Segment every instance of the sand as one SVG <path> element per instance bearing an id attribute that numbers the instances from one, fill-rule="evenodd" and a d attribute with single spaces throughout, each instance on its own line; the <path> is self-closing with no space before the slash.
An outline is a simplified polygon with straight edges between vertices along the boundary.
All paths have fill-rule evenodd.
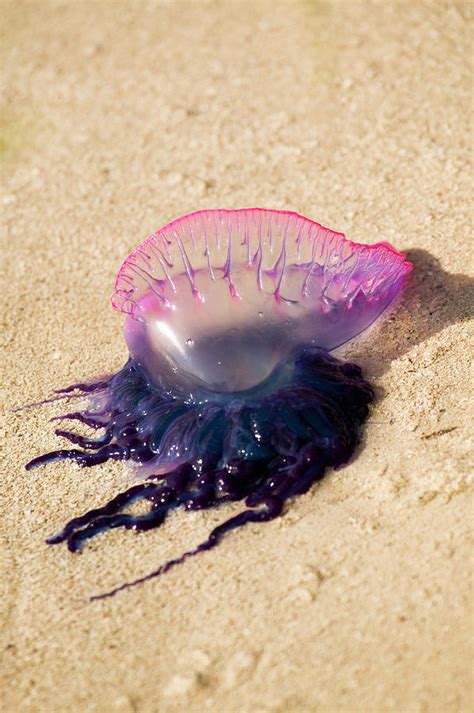
<path id="1" fill-rule="evenodd" d="M 472 710 L 472 502 L 468 362 L 469 318 L 474 310 L 469 258 L 471 51 L 469 24 L 473 4 L 429 2 L 111 2 L 1 2 L 4 106 L 2 121 L 3 187 L 3 385 L 5 466 L 2 475 L 1 692 L 4 713 L 127 712 L 297 713 L 314 712 L 461 712 Z M 119 531 L 93 541 L 77 556 L 43 543 L 65 520 L 101 503 L 124 487 L 124 469 L 116 463 L 85 471 L 68 462 L 25 473 L 25 460 L 59 446 L 48 419 L 62 412 L 59 404 L 15 413 L 11 410 L 75 380 L 117 370 L 126 358 L 121 316 L 109 307 L 115 272 L 130 249 L 172 218 L 201 208 L 248 206 L 294 209 L 361 241 L 387 240 L 410 254 L 415 270 L 400 306 L 383 324 L 339 353 L 362 364 L 378 395 L 357 458 L 290 505 L 284 518 L 229 535 L 220 547 L 154 581 L 109 600 L 88 604 L 88 596 L 140 575 L 200 540 L 233 509 L 194 514 L 174 513 L 163 529 L 141 535 Z"/>

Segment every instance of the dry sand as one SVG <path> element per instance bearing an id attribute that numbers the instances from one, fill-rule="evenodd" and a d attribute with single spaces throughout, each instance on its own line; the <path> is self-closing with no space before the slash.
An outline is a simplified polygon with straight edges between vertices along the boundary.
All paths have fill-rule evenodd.
<path id="1" fill-rule="evenodd" d="M 473 634 L 470 550 L 472 503 L 469 480 L 468 319 L 473 310 L 472 283 L 468 276 L 471 101 L 469 19 L 473 4 L 363 2 L 61 2 L 2 2 L 5 98 L 2 131 L 4 167 L 3 242 L 5 462 L 2 480 L 1 683 L 4 713 L 123 712 L 303 713 L 308 712 L 471 711 Z M 108 305 L 116 269 L 131 248 L 168 220 L 198 208 L 255 206 L 294 209 L 362 241 L 388 240 L 411 254 L 415 273 L 400 308 L 380 328 L 342 352 L 363 365 L 379 394 L 357 459 L 290 505 L 286 516 L 265 526 L 251 526 L 226 538 L 217 550 L 189 561 L 162 578 L 103 602 L 89 604 L 86 597 L 144 573 L 199 540 L 232 510 L 173 515 L 164 529 L 139 536 L 119 530 L 88 545 L 81 555 L 71 556 L 64 547 L 47 548 L 43 540 L 69 519 L 119 491 L 124 477 L 120 463 L 85 471 L 68 462 L 26 473 L 24 461 L 58 445 L 48 418 L 62 411 L 55 405 L 14 414 L 11 409 L 74 380 L 118 369 L 126 358 L 121 319 Z"/>

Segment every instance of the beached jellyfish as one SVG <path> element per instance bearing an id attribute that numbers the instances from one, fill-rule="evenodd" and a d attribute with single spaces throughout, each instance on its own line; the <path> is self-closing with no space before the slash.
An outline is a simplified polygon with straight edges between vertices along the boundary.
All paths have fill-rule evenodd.
<path id="1" fill-rule="evenodd" d="M 112 306 L 125 314 L 125 337 L 131 357 L 117 374 L 99 381 L 75 384 L 58 392 L 64 397 L 87 395 L 88 405 L 61 416 L 58 420 L 76 420 L 101 433 L 94 438 L 59 428 L 56 433 L 78 447 L 52 452 L 31 460 L 26 469 L 68 458 L 87 468 L 114 458 L 134 464 L 139 481 L 104 505 L 68 522 L 62 531 L 47 540 L 52 544 L 66 541 L 71 552 L 77 550 L 90 536 L 118 527 L 143 531 L 160 526 L 172 509 L 205 509 L 230 501 L 244 501 L 245 507 L 213 530 L 206 541 L 140 579 L 121 585 L 101 598 L 161 574 L 190 556 L 214 547 L 226 533 L 249 522 L 269 521 L 282 513 L 287 499 L 305 492 L 331 468 L 345 464 L 353 453 L 374 392 L 357 365 L 340 361 L 329 353 L 364 330 L 380 316 L 397 294 L 412 266 L 388 244 L 364 245 L 347 241 L 344 236 L 292 212 L 257 209 L 200 211 L 175 220 L 145 240 L 122 264 L 116 282 Z M 139 499 L 148 507 L 138 515 L 128 510 Z"/>

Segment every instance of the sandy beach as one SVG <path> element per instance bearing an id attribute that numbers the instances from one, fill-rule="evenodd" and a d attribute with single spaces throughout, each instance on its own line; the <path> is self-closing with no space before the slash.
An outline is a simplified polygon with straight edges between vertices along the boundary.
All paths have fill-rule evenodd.
<path id="1" fill-rule="evenodd" d="M 2 161 L 2 405 L 4 421 L 1 503 L 0 652 L 0 709 L 5 713 L 385 713 L 467 713 L 473 707 L 472 472 L 472 402 L 469 398 L 469 345 L 474 304 L 470 214 L 472 152 L 472 4 L 459 2 L 246 1 L 1 1 L 3 102 L 0 141 Z M 177 510 L 161 529 L 141 534 L 119 530 L 94 540 L 74 556 L 64 546 L 47 547 L 44 540 L 69 519 L 103 503 L 122 489 L 127 475 L 119 462 L 84 470 L 68 461 L 26 473 L 27 460 L 60 446 L 49 419 L 65 411 L 59 403 L 17 412 L 14 408 L 46 397 L 57 387 L 118 370 L 127 359 L 122 317 L 109 306 L 116 272 L 129 251 L 166 222 L 197 209 L 253 207 L 295 210 L 360 242 L 387 241 L 407 253 L 415 268 L 400 305 L 379 325 L 338 353 L 358 363 L 375 386 L 376 399 L 356 458 L 289 505 L 284 516 L 263 526 L 251 525 L 228 536 L 219 547 L 144 585 L 91 605 L 87 597 L 144 574 L 196 544 L 240 505 L 190 514 Z"/>

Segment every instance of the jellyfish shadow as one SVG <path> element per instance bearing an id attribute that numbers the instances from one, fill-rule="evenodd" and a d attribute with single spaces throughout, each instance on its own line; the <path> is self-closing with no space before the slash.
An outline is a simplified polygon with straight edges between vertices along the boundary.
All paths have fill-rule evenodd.
<path id="1" fill-rule="evenodd" d="M 405 251 L 407 258 L 413 265 L 413 271 L 409 277 L 400 303 L 391 315 L 372 331 L 360 348 L 360 357 L 356 358 L 370 377 L 379 377 L 388 370 L 392 362 L 450 325 L 466 321 L 474 317 L 474 278 L 460 273 L 449 273 L 442 268 L 438 259 L 425 250 L 416 248 Z M 366 349 L 369 342 L 370 349 Z"/>

